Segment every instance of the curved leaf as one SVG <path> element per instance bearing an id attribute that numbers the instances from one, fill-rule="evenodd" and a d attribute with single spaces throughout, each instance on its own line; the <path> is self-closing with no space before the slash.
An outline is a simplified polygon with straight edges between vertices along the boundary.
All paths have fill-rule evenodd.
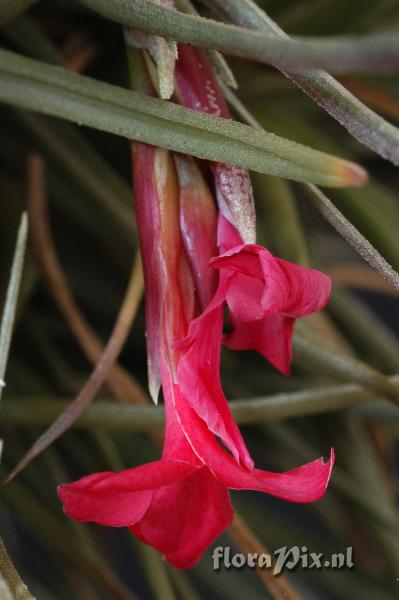
<path id="1" fill-rule="evenodd" d="M 193 15 L 178 13 L 173 10 L 159 6 L 149 0 L 79 0 L 85 5 L 111 20 L 174 40 L 221 51 L 229 54 L 272 64 L 285 70 L 310 69 L 325 69 L 329 71 L 345 73 L 366 71 L 390 72 L 399 69 L 399 39 L 396 32 L 375 33 L 356 38 L 347 37 L 317 38 L 278 38 L 274 35 L 225 24 Z"/>
<path id="2" fill-rule="evenodd" d="M 340 83 L 327 73 L 322 71 L 315 71 L 304 73 L 286 73 L 282 71 L 285 76 L 292 81 L 315 101 L 342 125 L 346 128 L 353 137 L 393 163 L 399 166 L 399 130 L 366 106 Z M 233 23 L 260 31 L 271 33 L 284 38 L 288 37 L 278 25 L 274 22 L 251 0 L 213 0 L 207 3 L 217 8 L 222 15 Z"/>

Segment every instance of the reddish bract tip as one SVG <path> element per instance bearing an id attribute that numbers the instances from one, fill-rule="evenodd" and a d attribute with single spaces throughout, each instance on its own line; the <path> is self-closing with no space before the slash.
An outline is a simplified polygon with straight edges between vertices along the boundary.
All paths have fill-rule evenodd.
<path id="1" fill-rule="evenodd" d="M 365 169 L 358 165 L 349 161 L 344 161 L 344 165 L 342 171 L 342 176 L 344 180 L 348 186 L 358 187 L 362 187 L 367 184 L 369 178 L 367 173 Z"/>

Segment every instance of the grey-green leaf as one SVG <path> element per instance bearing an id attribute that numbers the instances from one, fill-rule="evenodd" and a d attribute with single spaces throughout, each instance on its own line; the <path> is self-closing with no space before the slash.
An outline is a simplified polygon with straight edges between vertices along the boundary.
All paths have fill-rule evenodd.
<path id="1" fill-rule="evenodd" d="M 326 72 L 320 71 L 315 71 L 304 73 L 295 72 L 283 73 L 285 75 L 314 100 L 351 133 L 356 139 L 395 164 L 399 166 L 399 130 L 367 107 L 342 85 Z M 273 34 L 280 37 L 287 38 L 285 32 L 262 10 L 251 0 L 212 0 L 205 3 L 215 6 L 223 16 L 234 24 Z"/>
<path id="2" fill-rule="evenodd" d="M 114 21 L 174 40 L 208 48 L 212 48 L 229 54 L 272 64 L 287 71 L 301 69 L 325 69 L 329 71 L 345 73 L 354 72 L 385 72 L 396 71 L 399 67 L 399 40 L 397 32 L 390 31 L 354 38 L 349 37 L 315 38 L 278 38 L 273 34 L 255 31 L 218 22 L 193 15 L 179 13 L 155 4 L 149 0 L 80 0 L 83 4 Z"/>
<path id="3" fill-rule="evenodd" d="M 207 159 L 214 160 L 292 179 L 336 187 L 351 185 L 363 185 L 367 178 L 366 172 L 355 164 L 309 148 L 270 133 L 257 131 L 250 127 L 230 120 L 222 119 L 168 102 L 145 96 L 71 72 L 63 68 L 49 65 L 0 49 L 0 101 L 62 118 L 132 139 Z"/>
<path id="4" fill-rule="evenodd" d="M 22 273 L 23 268 L 26 244 L 28 228 L 28 222 L 26 213 L 23 213 L 18 233 L 16 246 L 6 298 L 1 324 L 0 335 L 0 399 L 2 394 L 2 390 L 5 384 L 4 379 L 9 352 L 14 322 Z"/>

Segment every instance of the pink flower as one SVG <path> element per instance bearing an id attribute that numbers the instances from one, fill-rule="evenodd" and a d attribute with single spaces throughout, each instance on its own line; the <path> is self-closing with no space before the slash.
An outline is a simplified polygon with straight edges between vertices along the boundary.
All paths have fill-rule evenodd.
<path id="1" fill-rule="evenodd" d="M 260 490 L 289 501 L 300 502 L 309 502 L 317 500 L 324 494 L 334 461 L 333 453 L 326 463 L 320 459 L 282 474 L 272 473 L 256 469 L 248 470 L 241 467 L 217 442 L 204 423 L 188 405 L 175 384 L 168 383 L 169 377 L 165 371 L 162 382 L 164 394 L 167 423 L 163 454 L 160 460 L 118 473 L 106 472 L 86 476 L 76 482 L 59 486 L 58 493 L 67 514 L 78 521 L 90 521 L 114 527 L 128 527 L 137 537 L 163 554 L 168 562 L 179 568 L 189 568 L 195 565 L 209 545 L 231 524 L 233 515 L 228 488 Z M 183 423 L 183 428 L 178 424 L 181 418 Z"/>
<path id="2" fill-rule="evenodd" d="M 211 260 L 211 266 L 220 272 L 218 289 L 204 312 L 190 323 L 188 335 L 176 345 L 183 353 L 178 365 L 178 377 L 179 385 L 190 406 L 207 425 L 211 432 L 221 439 L 237 461 L 248 468 L 252 468 L 252 463 L 245 446 L 232 423 L 232 416 L 220 383 L 219 366 L 223 324 L 224 308 L 228 305 L 233 331 L 223 339 L 227 346 L 236 350 L 255 349 L 285 374 L 289 374 L 292 351 L 292 336 L 295 319 L 318 311 L 328 303 L 332 280 L 321 272 L 305 268 L 275 257 L 264 248 L 253 244 L 245 245 L 239 244 L 222 255 Z M 240 240 L 236 230 L 225 220 L 223 227 L 231 230 L 222 234 L 231 242 Z"/>
<path id="3" fill-rule="evenodd" d="M 58 493 L 67 514 L 78 521 L 91 521 L 114 527 L 129 527 L 138 538 L 157 549 L 170 563 L 179 568 L 189 568 L 195 564 L 206 549 L 213 541 L 232 522 L 233 514 L 227 487 L 217 480 L 192 450 L 176 418 L 173 396 L 179 391 L 168 383 L 169 376 L 164 371 L 163 384 L 167 422 L 164 448 L 161 460 L 117 473 L 106 472 L 93 474 L 72 483 L 59 486 Z"/>
<path id="4" fill-rule="evenodd" d="M 325 493 L 334 460 L 333 453 L 326 463 L 320 459 L 282 474 L 255 469 L 220 385 L 219 368 L 223 306 L 227 303 L 234 317 L 245 323 L 282 311 L 298 316 L 303 311 L 310 312 L 325 302 L 328 286 L 322 275 L 273 258 L 266 250 L 254 245 L 240 245 L 211 261 L 213 269 L 220 272 L 219 285 L 208 307 L 195 319 L 195 282 L 205 282 L 203 272 L 193 278 L 187 262 L 187 251 L 200 235 L 203 225 L 184 216 L 189 198 L 187 186 L 178 187 L 183 180 L 181 163 L 178 178 L 169 152 L 136 143 L 134 151 L 136 206 L 143 258 L 147 295 L 148 350 L 154 353 L 151 364 L 162 385 L 167 422 L 164 449 L 160 460 L 118 473 L 97 473 L 59 487 L 58 492 L 66 513 L 77 521 L 92 521 L 113 527 L 129 527 L 135 535 L 161 552 L 175 567 L 188 568 L 194 565 L 208 546 L 231 523 L 233 515 L 228 489 L 248 489 L 262 491 L 288 501 L 313 502 Z M 232 243 L 241 239 L 236 230 L 226 221 L 223 235 Z M 203 210 L 212 212 L 208 197 L 203 195 Z M 323 300 L 312 298 L 322 287 Z M 215 436 L 219 436 L 231 453 L 219 444 Z M 191 172 L 192 166 L 184 164 L 186 177 Z M 207 249 L 200 244 L 203 260 Z M 208 281 L 204 285 L 209 290 L 212 284 Z M 184 235 L 179 232 L 183 221 Z M 293 282 L 298 272 L 301 279 Z"/>
<path id="5" fill-rule="evenodd" d="M 258 490 L 292 502 L 311 502 L 319 499 L 326 490 L 334 460 L 333 450 L 327 463 L 321 458 L 285 473 L 274 473 L 256 469 L 222 390 L 219 375 L 224 309 L 228 307 L 233 330 L 223 340 L 233 349 L 256 349 L 283 372 L 288 373 L 291 356 L 291 338 L 295 319 L 321 309 L 327 302 L 330 290 L 330 279 L 322 274 L 274 257 L 265 249 L 255 244 L 255 221 L 251 186 L 246 171 L 219 164 L 210 165 L 214 180 L 219 212 L 200 169 L 193 159 L 136 142 L 133 146 L 133 164 L 136 211 L 145 279 L 149 389 L 155 402 L 162 385 L 166 417 L 165 441 L 161 459 L 120 473 L 103 472 L 87 476 L 75 482 L 59 486 L 58 492 L 66 514 L 79 521 L 90 521 L 114 527 L 128 527 L 139 539 L 159 550 L 172 565 L 182 568 L 192 567 L 216 537 L 230 525 L 233 515 L 228 489 Z M 208 62 L 201 51 L 180 45 L 176 76 L 178 95 L 186 105 L 228 118 L 228 112 Z"/>
<path id="6" fill-rule="evenodd" d="M 228 347 L 237 350 L 256 350 L 261 354 L 283 373 L 289 374 L 292 355 L 292 336 L 295 320 L 299 317 L 310 315 L 324 308 L 328 302 L 331 290 L 331 279 L 319 271 L 309 269 L 275 257 L 263 247 L 247 244 L 234 247 L 221 256 L 214 258 L 211 262 L 212 267 L 218 269 L 221 275 L 217 299 L 224 297 L 230 310 L 233 331 L 223 339 Z M 213 305 L 219 300 L 214 299 Z M 226 228 L 231 226 L 226 222 Z"/>

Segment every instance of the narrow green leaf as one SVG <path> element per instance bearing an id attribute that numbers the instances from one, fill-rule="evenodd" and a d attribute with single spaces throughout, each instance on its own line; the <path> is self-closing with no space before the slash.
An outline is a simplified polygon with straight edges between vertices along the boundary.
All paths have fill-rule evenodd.
<path id="1" fill-rule="evenodd" d="M 302 229 L 295 201 L 289 184 L 283 179 L 265 175 L 255 174 L 252 178 L 256 198 L 262 199 L 257 206 L 257 222 L 261 229 L 260 234 L 265 233 L 266 239 L 265 245 L 260 238 L 258 243 L 266 246 L 276 255 L 298 264 L 309 266 L 309 259 L 305 235 Z"/>
<path id="2" fill-rule="evenodd" d="M 137 259 L 134 263 L 127 289 L 110 337 L 96 365 L 89 378 L 75 399 L 69 404 L 67 408 L 38 439 L 19 462 L 7 478 L 7 482 L 12 480 L 30 461 L 37 456 L 66 431 L 93 399 L 106 379 L 111 368 L 119 356 L 127 337 L 138 309 L 142 294 L 143 284 L 143 278 L 140 259 Z"/>
<path id="3" fill-rule="evenodd" d="M 174 40 L 208 48 L 212 48 L 233 55 L 269 63 L 286 70 L 304 69 L 325 69 L 329 71 L 345 73 L 366 71 L 388 72 L 397 70 L 399 66 L 399 40 L 396 32 L 377 33 L 357 38 L 344 37 L 336 38 L 279 38 L 272 34 L 258 32 L 191 15 L 179 13 L 155 4 L 150 0 L 79 0 L 85 5 L 111 20 Z"/>
<path id="4" fill-rule="evenodd" d="M 14 18 L 26 10 L 32 5 L 38 2 L 38 0 L 0 0 L 0 24 L 10 20 Z"/>
<path id="5" fill-rule="evenodd" d="M 329 312 L 333 315 L 334 319 L 347 334 L 354 346 L 362 351 L 362 356 L 367 358 L 372 364 L 384 372 L 393 373 L 399 372 L 399 339 L 395 334 L 373 310 L 363 301 L 354 294 L 334 286 L 328 307 Z"/>
<path id="6" fill-rule="evenodd" d="M 127 184 L 110 166 L 99 153 L 87 140 L 79 130 L 69 123 L 59 121 L 49 122 L 39 115 L 25 112 L 19 112 L 18 117 L 26 131 L 30 133 L 50 164 L 55 165 L 65 174 L 71 177 L 78 186 L 96 199 L 97 205 L 91 219 L 95 219 L 98 212 L 100 219 L 109 223 L 110 219 L 116 224 L 125 244 L 133 239 L 135 228 L 135 219 L 131 209 L 132 193 Z"/>
<path id="7" fill-rule="evenodd" d="M 40 541 L 69 564 L 89 575 L 93 581 L 102 585 L 108 597 L 117 600 L 137 600 L 136 596 L 127 589 L 110 567 L 100 556 L 93 556 L 90 548 L 79 543 L 79 538 L 73 534 L 67 523 L 60 520 L 35 496 L 29 488 L 15 480 L 11 485 L 1 485 L 2 502 L 8 505 L 20 523 L 30 532 L 34 539 Z"/>
<path id="8" fill-rule="evenodd" d="M 395 270 L 399 271 L 399 238 L 398 234 L 399 226 L 399 208 L 395 186 L 393 186 L 391 191 L 372 179 L 360 194 L 350 193 L 354 190 L 342 190 L 342 193 L 331 193 L 331 199 L 336 207 L 349 219 L 392 265 Z"/>
<path id="9" fill-rule="evenodd" d="M 90 327 L 75 300 L 73 292 L 63 271 L 54 243 L 48 214 L 47 197 L 44 181 L 45 167 L 43 160 L 39 155 L 33 154 L 29 156 L 27 174 L 28 187 L 30 192 L 27 197 L 28 212 L 31 225 L 31 239 L 39 269 L 47 286 L 67 324 L 77 340 L 83 352 L 92 365 L 96 366 L 104 351 L 104 347 L 102 342 Z M 121 402 L 142 401 L 147 398 L 138 385 L 121 366 L 115 364 L 110 369 L 107 375 L 107 383 L 114 394 Z M 47 339 L 46 346 L 52 355 L 52 361 L 61 359 L 58 352 L 53 348 Z M 66 371 L 59 364 L 56 370 L 59 375 Z M 65 382 L 64 389 L 71 393 L 70 383 Z M 41 342 L 33 341 L 33 345 L 40 348 Z M 129 248 L 124 244 L 125 254 Z M 73 392 L 77 389 L 74 385 Z"/>
<path id="10" fill-rule="evenodd" d="M 29 55 L 35 58 L 42 59 L 55 64 L 63 65 L 64 61 L 61 53 L 52 41 L 44 35 L 34 19 L 28 15 L 24 14 L 1 27 L 2 34 L 10 41 Z"/>
<path id="11" fill-rule="evenodd" d="M 352 410 L 356 414 L 375 420 L 389 427 L 391 426 L 397 428 L 399 424 L 399 411 L 397 411 L 395 407 L 389 404 L 377 403 L 369 401 L 362 405 L 354 406 Z"/>
<path id="12" fill-rule="evenodd" d="M 86 211 L 89 215 L 90 223 L 106 224 L 116 223 L 124 246 L 130 245 L 134 236 L 135 220 L 131 208 L 132 192 L 128 185 L 78 129 L 68 123 L 58 121 L 50 122 L 37 115 L 19 111 L 18 117 L 22 122 L 24 134 L 27 129 L 49 162 L 56 165 L 63 173 L 71 177 L 83 191 L 94 197 L 96 203 L 94 210 L 90 203 L 80 204 L 72 203 L 72 209 Z M 64 65 L 64 56 L 33 19 L 26 15 L 22 15 L 3 27 L 3 32 L 12 42 L 32 56 L 57 65 Z M 79 148 L 78 154 L 75 148 Z"/>
<path id="13" fill-rule="evenodd" d="M 26 213 L 23 213 L 21 218 L 14 257 L 11 271 L 11 275 L 6 297 L 1 324 L 0 333 L 0 398 L 1 400 L 2 390 L 5 384 L 4 379 L 9 352 L 18 297 L 23 268 L 26 245 L 28 229 L 28 221 Z"/>
<path id="14" fill-rule="evenodd" d="M 87 407 L 83 413 L 71 424 L 71 428 L 95 429 L 101 429 L 109 431 L 147 431 L 164 425 L 164 414 L 163 407 L 159 406 L 145 405 L 141 406 L 117 404 L 113 401 L 105 402 L 100 400 Z M 2 405 L 1 412 L 2 423 L 7 424 L 29 425 L 42 427 L 50 425 L 70 406 L 70 401 L 53 397 L 29 397 L 19 396 Z M 36 410 L 26 410 L 30 406 Z"/>
<path id="15" fill-rule="evenodd" d="M 399 166 L 399 130 L 367 107 L 342 85 L 327 73 L 319 70 L 306 73 L 302 72 L 286 72 L 282 69 L 283 74 L 294 83 L 314 100 L 351 133 L 356 139 L 395 164 Z M 282 29 L 262 10 L 251 0 L 208 0 L 206 3 L 217 9 L 223 16 L 234 24 L 265 32 L 274 34 L 284 39 L 288 37 Z"/>
<path id="16" fill-rule="evenodd" d="M 1 597 L 5 600 L 34 600 L 34 598 L 31 594 L 19 575 L 13 564 L 11 559 L 8 554 L 2 539 L 0 537 L 0 589 Z"/>
<path id="17" fill-rule="evenodd" d="M 200 596 L 198 595 L 191 582 L 188 576 L 184 571 L 180 569 L 176 569 L 167 565 L 168 571 L 174 585 L 178 592 L 180 597 L 185 600 L 201 600 Z"/>
<path id="18" fill-rule="evenodd" d="M 177 600 L 176 596 L 174 592 L 166 565 L 160 554 L 156 550 L 145 544 L 140 544 L 139 549 L 140 557 L 150 585 L 152 589 L 155 600 Z"/>
<path id="19" fill-rule="evenodd" d="M 70 72 L 65 69 L 44 64 L 0 49 L 0 100 L 21 107 L 60 117 L 133 139 L 204 158 L 294 179 L 335 186 L 354 185 L 364 185 L 367 176 L 361 168 L 354 164 L 292 142 L 269 133 L 257 131 L 245 125 L 188 109 L 173 103 L 152 98 Z"/>
<path id="20" fill-rule="evenodd" d="M 357 384 L 340 384 L 323 386 L 291 392 L 231 401 L 229 405 L 238 423 L 245 424 L 257 423 L 261 421 L 275 421 L 332 412 L 366 403 L 371 407 L 370 401 L 374 399 L 373 406 L 377 406 L 374 393 L 366 390 Z M 113 402 L 97 401 L 86 409 L 71 426 L 78 429 L 138 432 L 147 431 L 164 426 L 164 411 L 162 406 L 151 406 L 117 405 Z M 49 397 L 22 397 L 12 398 L 2 407 L 2 422 L 6 424 L 36 426 L 40 427 L 49 425 L 68 407 L 69 402 L 61 398 Z M 378 403 L 389 409 L 391 414 L 399 415 L 399 410 L 378 399 Z M 399 384 L 399 376 L 387 378 L 393 386 Z M 35 406 L 34 412 L 26 409 L 30 406 Z"/>
<path id="21" fill-rule="evenodd" d="M 307 368 L 315 372 L 329 376 L 342 381 L 354 382 L 392 401 L 396 404 L 399 404 L 399 385 L 365 363 L 359 360 L 338 353 L 320 344 L 320 340 L 312 335 L 297 332 L 294 338 L 294 364 Z"/>
<path id="22" fill-rule="evenodd" d="M 399 275 L 378 251 L 346 218 L 334 205 L 328 197 L 324 195 L 322 191 L 313 185 L 301 186 L 305 194 L 327 220 L 358 253 L 390 283 L 399 290 Z"/>

